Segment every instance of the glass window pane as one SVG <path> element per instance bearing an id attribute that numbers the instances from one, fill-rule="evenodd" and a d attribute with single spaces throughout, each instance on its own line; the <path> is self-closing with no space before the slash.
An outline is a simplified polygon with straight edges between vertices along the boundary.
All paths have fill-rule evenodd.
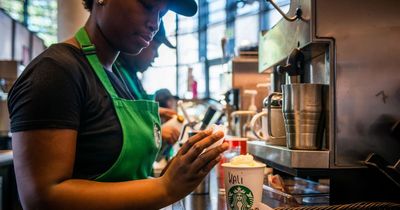
<path id="1" fill-rule="evenodd" d="M 179 64 L 190 64 L 197 63 L 199 59 L 198 33 L 193 33 L 192 34 L 180 35 L 178 38 L 178 42 Z"/>
<path id="2" fill-rule="evenodd" d="M 166 88 L 170 90 L 172 94 L 176 95 L 176 67 L 174 66 L 165 66 L 161 67 L 152 67 L 147 70 L 143 75 L 142 82 L 145 89 L 149 94 L 153 94 L 158 90 L 164 88 Z"/>
<path id="3" fill-rule="evenodd" d="M 189 68 L 193 68 L 192 72 L 193 78 L 197 83 L 198 98 L 204 98 L 205 96 L 205 75 L 203 70 L 205 66 L 201 63 L 197 63 L 191 65 L 179 67 L 178 71 L 179 75 L 179 83 L 178 96 L 183 97 L 181 98 L 191 99 L 193 95 L 192 92 L 191 87 L 188 81 L 189 81 Z"/>
<path id="4" fill-rule="evenodd" d="M 180 15 L 178 17 L 179 23 L 179 27 L 178 34 L 185 34 L 195 32 L 199 31 L 198 30 L 198 16 L 199 12 L 198 12 L 192 17 L 187 17 Z"/>
<path id="5" fill-rule="evenodd" d="M 209 20 L 210 24 L 222 22 L 224 22 L 226 18 L 225 5 L 226 7 L 226 0 L 209 0 L 208 5 L 209 3 Z"/>
<path id="6" fill-rule="evenodd" d="M 219 99 L 221 95 L 222 94 L 226 92 L 230 87 L 231 89 L 231 84 L 230 80 L 231 76 L 228 72 L 228 68 L 226 63 L 222 65 L 218 65 L 210 66 L 209 70 L 210 74 L 210 97 L 215 99 Z"/>
<path id="7" fill-rule="evenodd" d="M 159 57 L 155 59 L 154 66 L 160 67 L 167 66 L 175 66 L 176 64 L 176 50 L 174 49 L 168 48 L 166 45 L 162 44 L 158 50 Z M 175 13 L 169 12 L 163 18 L 164 25 L 166 30 L 166 34 L 168 38 L 169 41 L 174 45 L 176 45 L 176 38 L 174 34 L 175 34 L 176 25 L 175 21 L 176 17 Z"/>
<path id="8" fill-rule="evenodd" d="M 250 14 L 248 13 L 254 14 L 258 12 L 259 10 L 259 5 L 260 5 L 258 1 L 255 1 L 250 4 L 246 4 L 242 6 L 239 6 L 237 10 L 237 15 L 238 15 L 241 16 L 239 15 Z"/>
<path id="9" fill-rule="evenodd" d="M 207 46 L 207 55 L 208 59 L 222 58 L 223 56 L 222 48 L 221 45 L 221 41 L 222 39 L 225 35 L 225 31 L 226 27 L 225 24 L 217 24 L 219 25 L 215 25 L 208 27 L 207 34 L 208 39 Z"/>
<path id="10" fill-rule="evenodd" d="M 33 31 L 38 33 L 38 36 L 45 40 L 46 46 L 57 42 L 57 0 L 29 0 L 28 15 L 29 15 L 28 22 L 28 26 L 29 30 Z"/>
<path id="11" fill-rule="evenodd" d="M 23 22 L 23 1 L 25 0 L 0 0 L 0 8 L 4 9 L 12 18 L 19 21 L 19 22 Z"/>
<path id="12" fill-rule="evenodd" d="M 258 15 L 253 15 L 251 16 L 244 16 L 237 19 L 235 25 L 235 34 L 236 46 L 244 46 L 248 45 L 255 44 L 258 42 L 259 30 L 259 26 Z"/>

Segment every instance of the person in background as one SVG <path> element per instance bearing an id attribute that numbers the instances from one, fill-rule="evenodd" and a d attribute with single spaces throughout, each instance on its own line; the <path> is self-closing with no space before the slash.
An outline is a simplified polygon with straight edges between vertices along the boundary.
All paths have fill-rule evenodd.
<path id="1" fill-rule="evenodd" d="M 176 103 L 178 99 L 179 101 L 179 97 L 177 96 L 172 95 L 170 91 L 167 89 L 159 89 L 161 90 L 157 90 L 154 95 L 155 95 L 155 100 L 160 103 L 159 104 L 160 107 L 164 107 L 170 109 L 176 109 Z"/>
<path id="2" fill-rule="evenodd" d="M 85 7 L 90 11 L 90 15 L 84 27 L 79 30 L 75 36 L 63 42 L 51 46 L 29 64 L 10 91 L 8 101 L 11 123 L 13 155 L 13 162 L 20 200 L 25 210 L 43 209 L 72 210 L 104 210 L 159 209 L 180 200 L 194 190 L 215 165 L 219 162 L 221 153 L 228 149 L 228 145 L 224 144 L 202 153 L 205 149 L 223 137 L 224 132 L 203 131 L 187 140 L 160 178 L 148 179 L 161 142 L 160 123 L 157 103 L 149 100 L 137 100 L 129 89 L 114 71 L 113 65 L 120 51 L 135 55 L 148 46 L 159 28 L 160 19 L 169 9 L 183 15 L 192 16 L 197 12 L 197 3 L 193 0 L 83 0 Z"/>
<path id="3" fill-rule="evenodd" d="M 159 30 L 156 34 L 148 47 L 143 49 L 138 55 L 134 55 L 126 53 L 120 53 L 114 67 L 120 77 L 126 84 L 133 94 L 136 99 L 147 100 L 154 100 L 154 96 L 147 93 L 144 88 L 141 81 L 138 76 L 138 73 L 144 73 L 151 66 L 155 59 L 159 56 L 158 51 L 159 47 L 163 44 L 172 49 L 177 49 L 170 42 L 167 38 L 164 25 L 162 20 L 159 27 Z M 180 131 L 176 127 L 165 125 L 163 125 L 161 130 L 163 143 L 166 143 L 172 145 L 179 139 Z M 160 106 L 159 111 L 162 122 L 164 122 L 170 119 L 178 113 L 172 108 Z"/>

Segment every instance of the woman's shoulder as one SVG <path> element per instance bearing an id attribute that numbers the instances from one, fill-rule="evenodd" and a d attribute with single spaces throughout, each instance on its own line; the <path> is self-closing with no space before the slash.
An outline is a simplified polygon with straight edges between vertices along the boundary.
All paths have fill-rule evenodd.
<path id="1" fill-rule="evenodd" d="M 52 45 L 42 53 L 38 56 L 29 64 L 27 68 L 28 68 L 37 64 L 42 62 L 51 61 L 62 66 L 66 66 L 73 67 L 79 65 L 86 64 L 86 61 L 84 56 L 80 49 L 70 44 L 66 43 L 58 43 Z"/>

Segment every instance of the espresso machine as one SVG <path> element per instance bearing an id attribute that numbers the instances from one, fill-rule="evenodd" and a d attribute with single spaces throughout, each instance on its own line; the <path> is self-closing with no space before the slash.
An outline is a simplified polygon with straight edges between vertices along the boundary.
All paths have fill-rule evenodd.
<path id="1" fill-rule="evenodd" d="M 282 93 L 287 106 L 295 99 L 301 97 L 309 97 L 314 94 L 321 98 L 318 120 L 317 140 L 319 144 L 315 147 L 300 147 L 292 144 L 288 135 L 291 131 L 288 125 L 289 115 L 284 109 L 287 146 L 270 145 L 263 141 L 248 142 L 248 151 L 269 166 L 286 175 L 314 180 L 327 179 L 330 187 L 329 200 L 330 204 L 339 204 L 362 201 L 399 201 L 400 183 L 400 73 L 398 67 L 400 63 L 397 57 L 400 53 L 400 18 L 397 8 L 400 8 L 400 1 L 394 0 L 381 1 L 377 0 L 337 0 L 333 1 L 323 0 L 291 0 L 289 12 L 285 13 L 271 0 L 267 0 L 284 16 L 272 29 L 261 35 L 259 53 L 260 73 L 271 73 L 271 81 L 273 91 Z M 322 86 L 313 92 L 292 88 L 304 85 L 311 86 Z M 305 116 L 300 115 L 299 128 L 308 122 Z M 308 105 L 300 102 L 299 107 Z"/>

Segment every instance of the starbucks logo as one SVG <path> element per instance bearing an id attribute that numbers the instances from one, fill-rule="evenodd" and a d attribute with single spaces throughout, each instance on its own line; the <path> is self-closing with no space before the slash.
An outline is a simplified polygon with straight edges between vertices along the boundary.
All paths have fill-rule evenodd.
<path id="1" fill-rule="evenodd" d="M 231 209 L 234 210 L 250 210 L 253 204 L 254 200 L 253 194 L 249 188 L 239 185 L 237 185 L 230 188 L 228 194 L 228 201 Z"/>
<path id="2" fill-rule="evenodd" d="M 161 143 L 162 139 L 161 135 L 161 131 L 158 125 L 156 124 L 155 123 L 153 128 L 154 136 L 154 140 L 157 148 L 160 148 Z"/>

